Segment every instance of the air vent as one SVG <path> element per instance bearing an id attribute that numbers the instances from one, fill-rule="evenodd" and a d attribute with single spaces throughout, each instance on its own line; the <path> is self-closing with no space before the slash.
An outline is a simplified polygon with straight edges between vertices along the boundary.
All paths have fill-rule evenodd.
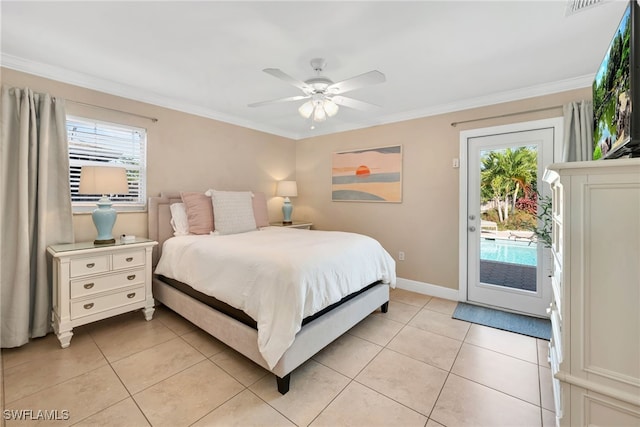
<path id="1" fill-rule="evenodd" d="M 601 4 L 604 0 L 569 0 L 566 7 L 565 16 L 569 16 L 576 13 Z"/>

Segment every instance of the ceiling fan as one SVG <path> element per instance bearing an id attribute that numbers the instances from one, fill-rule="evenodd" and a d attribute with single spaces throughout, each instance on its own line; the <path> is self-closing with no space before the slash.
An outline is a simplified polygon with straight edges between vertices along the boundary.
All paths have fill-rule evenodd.
<path id="1" fill-rule="evenodd" d="M 386 77 L 380 71 L 374 70 L 336 83 L 321 74 L 326 65 L 326 61 L 322 58 L 315 58 L 309 62 L 317 75 L 305 81 L 298 80 L 276 68 L 267 68 L 263 71 L 300 89 L 305 95 L 301 95 L 254 103 L 247 106 L 254 107 L 308 99 L 298 110 L 303 117 L 311 119 L 313 128 L 313 122 L 322 122 L 338 113 L 339 106 L 360 110 L 369 110 L 379 107 L 377 105 L 343 96 L 344 93 L 367 86 L 384 82 Z"/>

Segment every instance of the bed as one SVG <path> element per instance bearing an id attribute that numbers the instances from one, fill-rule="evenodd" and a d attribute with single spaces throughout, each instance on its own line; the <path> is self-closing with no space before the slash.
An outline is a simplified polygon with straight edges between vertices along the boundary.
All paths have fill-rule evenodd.
<path id="1" fill-rule="evenodd" d="M 357 268 L 345 268 L 344 273 L 333 266 L 327 273 L 315 266 L 313 259 L 330 257 L 322 238 L 319 243 L 305 243 L 307 238 L 314 236 L 327 238 L 352 233 L 322 232 L 268 227 L 235 236 L 173 236 L 170 205 L 181 202 L 180 193 L 164 193 L 149 199 L 149 237 L 159 243 L 153 256 L 154 269 L 153 294 L 155 299 L 275 375 L 279 392 L 285 394 L 290 388 L 291 372 L 323 348 L 376 310 L 388 311 L 389 286 L 395 286 L 395 264 L 385 251 L 379 272 L 366 263 L 362 273 L 354 273 Z M 258 255 L 256 247 L 263 246 L 265 241 L 273 242 L 271 253 L 277 253 L 276 245 L 285 240 L 297 242 L 292 251 L 296 256 L 278 258 L 283 265 L 289 259 L 306 267 L 288 266 L 296 273 L 281 273 L 275 255 L 266 271 L 260 270 L 244 283 L 241 270 L 254 270 Z M 341 281 L 344 274 L 348 276 L 350 282 L 367 278 L 365 283 L 342 285 L 317 297 L 310 296 L 310 288 L 324 289 L 323 283 L 330 280 Z M 208 266 L 195 257 L 216 254 L 217 258 L 224 259 L 225 270 L 207 270 Z M 291 275 L 305 284 L 302 291 L 291 291 L 294 287 L 285 285 Z M 234 245 L 239 250 L 247 247 L 247 254 L 233 259 Z M 277 298 L 260 293 L 267 287 L 275 287 Z M 292 292 L 292 303 L 283 304 L 278 298 Z M 307 247 L 318 247 L 320 256 L 305 252 Z M 343 249 L 350 263 L 354 262 L 347 250 Z M 229 289 L 238 288 L 238 295 L 231 294 Z M 363 264 L 370 256 L 361 256 Z M 238 267 L 232 269 L 233 262 L 238 262 Z"/>

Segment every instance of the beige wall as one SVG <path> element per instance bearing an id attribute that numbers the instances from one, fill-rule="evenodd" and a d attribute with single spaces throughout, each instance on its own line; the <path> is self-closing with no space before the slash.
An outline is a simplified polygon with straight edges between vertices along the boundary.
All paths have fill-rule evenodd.
<path id="1" fill-rule="evenodd" d="M 157 124 L 140 117 L 67 103 L 68 114 L 145 127 L 148 131 L 148 195 L 157 195 L 161 191 L 204 190 L 210 187 L 233 190 L 251 189 L 273 195 L 277 179 L 297 179 L 300 196 L 294 199 L 294 219 L 312 221 L 315 228 L 353 231 L 376 237 L 395 258 L 400 250 L 406 252 L 406 260 L 397 263 L 398 277 L 458 289 L 458 220 L 459 170 L 451 167 L 452 158 L 459 158 L 459 132 L 464 130 L 562 116 L 561 108 L 540 112 L 451 126 L 453 122 L 556 106 L 575 100 L 590 99 L 590 88 L 535 98 L 302 140 L 298 142 L 205 118 L 118 97 L 2 68 L 2 85 L 25 87 L 60 97 L 158 118 Z M 403 145 L 403 202 L 398 204 L 341 202 L 331 202 L 331 153 L 348 149 L 394 145 Z M 113 234 L 147 235 L 146 213 L 120 213 Z M 90 215 L 74 215 L 76 241 L 93 240 L 95 232 Z M 280 220 L 281 197 L 268 200 L 271 220 Z"/>
<path id="2" fill-rule="evenodd" d="M 399 277 L 458 290 L 458 256 L 459 169 L 452 168 L 452 159 L 459 158 L 459 132 L 465 130 L 562 116 L 562 108 L 555 108 L 547 111 L 468 123 L 452 127 L 453 122 L 558 106 L 574 100 L 591 99 L 590 88 L 586 88 L 552 95 L 429 117 L 353 131 L 301 140 L 296 145 L 296 163 L 299 197 L 294 200 L 296 207 L 293 218 L 313 221 L 316 228 L 359 232 L 377 238 L 396 260 L 399 251 L 405 251 L 406 260 L 397 262 L 397 273 Z M 403 202 L 398 204 L 385 203 L 331 202 L 331 153 L 351 149 L 394 145 L 401 144 L 403 148 Z"/>
<path id="3" fill-rule="evenodd" d="M 146 128 L 148 132 L 147 165 L 147 196 L 158 195 L 161 191 L 204 190 L 212 187 L 223 190 L 250 190 L 266 192 L 269 202 L 270 218 L 274 221 L 281 218 L 280 210 L 282 199 L 273 197 L 276 180 L 295 179 L 295 141 L 233 125 L 94 91 L 3 68 L 1 78 L 3 86 L 28 87 L 37 92 L 45 92 L 54 96 L 157 118 L 157 122 L 123 113 L 113 112 L 97 108 L 79 106 L 71 102 L 67 102 L 67 113 L 100 120 L 133 125 Z M 147 221 L 146 212 L 120 213 L 113 231 L 115 236 L 127 233 L 147 237 Z M 94 240 L 96 233 L 90 214 L 74 215 L 74 228 L 76 241 Z"/>

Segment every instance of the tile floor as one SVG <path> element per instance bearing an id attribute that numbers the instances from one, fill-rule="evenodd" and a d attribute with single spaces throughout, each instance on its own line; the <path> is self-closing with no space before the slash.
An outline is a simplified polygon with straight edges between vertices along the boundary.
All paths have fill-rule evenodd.
<path id="1" fill-rule="evenodd" d="M 58 410 L 59 419 L 68 411 L 68 420 L 48 421 L 48 425 L 101 426 L 365 426 L 551 426 L 554 422 L 550 370 L 544 353 L 548 342 L 451 319 L 456 303 L 401 290 L 392 290 L 389 313 L 374 313 L 292 373 L 290 392 L 282 397 L 278 392 L 272 375 L 164 307 L 158 309 L 152 321 L 145 322 L 141 313 L 131 313 L 75 329 L 70 348 L 61 350 L 54 335 L 35 340 L 22 348 L 2 350 L 0 361 L 0 401 L 7 410 Z M 24 421 L 6 420 L 6 426 L 31 424 Z"/>

